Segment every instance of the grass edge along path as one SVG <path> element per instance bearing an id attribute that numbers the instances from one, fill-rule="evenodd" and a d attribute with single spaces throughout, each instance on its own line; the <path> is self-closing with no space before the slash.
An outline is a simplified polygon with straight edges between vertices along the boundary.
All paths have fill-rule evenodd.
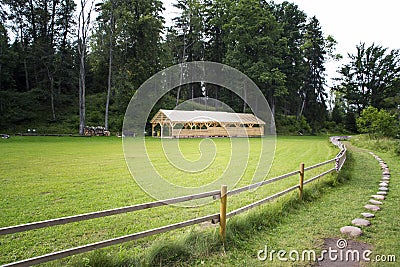
<path id="1" fill-rule="evenodd" d="M 376 185 L 381 174 L 379 166 L 373 158 L 366 151 L 350 146 L 348 161 L 340 174 L 332 174 L 305 188 L 304 200 L 299 202 L 296 192 L 266 205 L 233 218 L 229 220 L 227 232 L 227 245 L 224 249 L 220 242 L 217 228 L 197 228 L 182 237 L 172 240 L 162 239 L 153 244 L 143 255 L 142 259 L 125 257 L 116 257 L 98 251 L 89 256 L 85 264 L 76 262 L 72 265 L 85 266 L 137 266 L 141 265 L 156 266 L 213 266 L 217 265 L 228 266 L 305 266 L 316 264 L 311 262 L 286 262 L 278 261 L 276 255 L 273 261 L 261 261 L 257 259 L 258 251 L 264 249 L 266 245 L 271 249 L 289 251 L 293 249 L 300 251 L 314 248 L 318 253 L 321 249 L 324 239 L 332 237 L 350 239 L 346 236 L 342 236 L 339 231 L 340 227 L 351 223 L 352 218 L 359 216 L 359 212 L 364 212 L 363 205 L 376 190 Z M 363 236 L 351 240 L 372 244 L 373 252 L 371 259 L 378 255 L 396 254 L 400 249 L 398 239 L 400 228 L 399 222 L 395 218 L 399 211 L 398 203 L 399 199 L 399 170 L 395 163 L 398 158 L 392 154 L 376 152 L 391 166 L 392 176 L 391 193 L 382 210 L 372 222 L 372 226 L 365 230 Z M 370 262 L 371 266 L 396 266 L 396 263 Z"/>
<path id="2" fill-rule="evenodd" d="M 400 215 L 400 168 L 399 163 L 400 157 L 398 153 L 398 147 L 393 146 L 395 141 L 393 140 L 379 140 L 379 145 L 375 145 L 374 141 L 366 139 L 365 136 L 357 136 L 351 141 L 358 147 L 354 148 L 361 153 L 373 152 L 385 161 L 389 167 L 391 175 L 388 194 L 379 212 L 375 212 L 375 218 L 370 219 L 372 225 L 364 230 L 365 233 L 363 238 L 370 239 L 374 247 L 372 257 L 373 261 L 369 264 L 372 266 L 398 266 L 400 261 L 400 220 L 398 219 Z M 373 194 L 377 193 L 382 174 L 378 163 L 374 158 L 375 164 L 375 168 L 379 168 L 379 175 L 372 178 L 375 182 L 372 188 Z M 376 256 L 383 257 L 393 255 L 396 257 L 396 262 L 384 262 L 375 260 Z M 370 196 L 369 194 L 366 199 L 366 204 Z M 374 157 L 369 155 L 372 159 Z"/>
<path id="3" fill-rule="evenodd" d="M 312 187 L 307 188 L 305 201 L 301 203 L 297 202 L 295 195 L 290 199 L 282 200 L 283 204 L 275 203 L 271 205 L 282 205 L 279 211 L 269 215 L 267 211 L 273 207 L 264 206 L 261 210 L 260 221 L 245 240 L 232 248 L 227 253 L 223 263 L 230 266 L 306 266 L 313 265 L 313 263 L 304 261 L 296 262 L 286 262 L 278 261 L 275 253 L 274 261 L 268 261 L 260 262 L 257 258 L 257 252 L 268 245 L 269 251 L 282 249 L 288 252 L 293 249 L 299 251 L 313 249 L 319 253 L 326 238 L 338 238 L 371 244 L 373 253 L 370 257 L 373 261 L 365 265 L 378 266 L 397 266 L 395 262 L 379 262 L 375 260 L 375 256 L 384 256 L 395 255 L 400 262 L 400 233 L 400 223 L 398 219 L 400 212 L 400 187 L 398 162 L 399 158 L 392 153 L 375 152 L 390 165 L 392 175 L 389 196 L 382 206 L 382 210 L 376 214 L 376 218 L 371 219 L 372 226 L 364 229 L 364 235 L 358 238 L 353 238 L 340 234 L 340 227 L 351 224 L 352 219 L 361 216 L 360 213 L 366 211 L 363 207 L 368 201 L 371 195 L 375 194 L 382 174 L 380 167 L 372 156 L 366 153 L 370 150 L 363 150 L 346 144 L 350 149 L 345 167 L 341 173 L 324 178 L 319 182 L 314 183 Z M 277 224 L 265 227 L 266 218 L 273 216 L 281 217 Z M 215 265 L 221 263 L 216 256 L 205 265 Z M 246 227 L 246 218 L 243 218 L 243 226 Z"/>

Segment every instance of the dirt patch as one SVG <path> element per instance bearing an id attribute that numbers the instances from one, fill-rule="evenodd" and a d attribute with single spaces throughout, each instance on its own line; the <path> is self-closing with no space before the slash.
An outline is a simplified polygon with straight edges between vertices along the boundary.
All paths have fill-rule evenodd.
<path id="1" fill-rule="evenodd" d="M 334 267 L 357 267 L 366 265 L 365 259 L 371 257 L 372 246 L 368 244 L 351 240 L 340 239 L 336 238 L 326 238 L 324 242 L 322 249 L 323 251 L 327 251 L 323 255 L 323 259 L 318 261 L 315 266 Z M 328 252 L 331 251 L 331 253 Z"/>

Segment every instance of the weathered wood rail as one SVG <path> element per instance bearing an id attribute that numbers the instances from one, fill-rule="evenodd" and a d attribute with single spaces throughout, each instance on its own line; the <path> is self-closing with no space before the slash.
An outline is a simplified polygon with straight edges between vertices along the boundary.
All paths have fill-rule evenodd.
<path id="1" fill-rule="evenodd" d="M 24 224 L 13 226 L 8 227 L 0 228 L 0 235 L 11 234 L 36 229 L 52 226 L 65 224 L 75 222 L 97 218 L 105 217 L 129 212 L 138 211 L 151 208 L 178 203 L 209 197 L 219 198 L 220 193 L 219 189 L 215 191 L 205 192 L 203 193 L 192 195 L 169 199 L 152 202 L 130 206 L 119 208 L 95 212 L 77 215 L 48 220 Z"/>
<path id="2" fill-rule="evenodd" d="M 229 191 L 225 185 L 221 185 L 221 190 L 217 190 L 186 196 L 152 202 L 119 208 L 88 213 L 42 221 L 0 228 L 0 235 L 5 235 L 58 225 L 87 220 L 147 209 L 199 199 L 210 197 L 216 199 L 220 199 L 220 212 L 218 213 L 188 220 L 181 222 L 120 237 L 59 251 L 3 265 L 3 267 L 10 266 L 29 266 L 54 260 L 122 243 L 185 227 L 208 221 L 220 224 L 220 234 L 223 242 L 225 242 L 226 228 L 226 219 L 234 216 L 266 203 L 271 201 L 294 190 L 299 189 L 299 198 L 302 198 L 303 190 L 303 186 L 328 174 L 335 171 L 340 171 L 346 159 L 346 148 L 340 141 L 340 137 L 332 137 L 331 142 L 339 147 L 340 151 L 335 158 L 304 168 L 304 164 L 300 164 L 300 169 L 280 176 Z M 295 175 L 300 175 L 299 184 L 288 188 L 282 191 L 250 204 L 227 213 L 226 208 L 228 200 L 231 197 L 242 192 L 252 190 L 278 181 Z M 304 176 L 305 172 L 331 163 L 335 163 L 334 167 L 315 176 L 305 181 Z"/>

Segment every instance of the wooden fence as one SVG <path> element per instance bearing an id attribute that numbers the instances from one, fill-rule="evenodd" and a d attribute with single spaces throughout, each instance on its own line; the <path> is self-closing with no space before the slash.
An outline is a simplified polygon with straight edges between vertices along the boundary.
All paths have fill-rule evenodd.
<path id="1" fill-rule="evenodd" d="M 68 249 L 47 254 L 3 265 L 3 267 L 8 266 L 29 266 L 54 260 L 59 259 L 105 247 L 130 241 L 165 232 L 205 222 L 219 223 L 222 242 L 225 243 L 226 233 L 226 219 L 273 200 L 294 190 L 299 190 L 299 198 L 302 198 L 304 185 L 320 178 L 334 171 L 340 171 L 346 159 L 346 148 L 340 141 L 340 137 L 331 138 L 331 142 L 339 147 L 340 151 L 335 158 L 305 168 L 303 163 L 300 164 L 300 169 L 280 176 L 229 191 L 225 185 L 221 185 L 221 190 L 217 190 L 208 192 L 175 198 L 141 204 L 113 209 L 48 220 L 13 226 L 0 228 L 0 235 L 5 235 L 58 225 L 98 218 L 147 209 L 199 199 L 211 197 L 214 199 L 220 199 L 220 209 L 219 213 L 214 214 L 177 223 L 124 236 Z M 285 179 L 295 175 L 299 175 L 299 184 L 240 208 L 227 213 L 226 209 L 228 198 L 234 195 Z M 334 163 L 334 167 L 311 178 L 304 181 L 305 173 L 310 170 Z"/>

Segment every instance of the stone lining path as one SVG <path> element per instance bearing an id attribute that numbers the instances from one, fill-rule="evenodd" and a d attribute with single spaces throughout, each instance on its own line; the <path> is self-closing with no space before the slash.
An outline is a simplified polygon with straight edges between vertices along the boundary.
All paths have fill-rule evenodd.
<path id="1" fill-rule="evenodd" d="M 363 234 L 362 229 L 356 226 L 362 226 L 366 227 L 372 224 L 368 219 L 375 217 L 375 214 L 370 212 L 376 212 L 381 210 L 381 206 L 386 198 L 389 190 L 390 176 L 390 172 L 389 168 L 385 162 L 378 156 L 371 152 L 368 153 L 373 156 L 379 163 L 381 167 L 382 171 L 382 178 L 378 185 L 379 189 L 376 195 L 372 195 L 368 203 L 363 207 L 369 211 L 361 213 L 364 218 L 355 218 L 352 222 L 353 226 L 345 226 L 340 229 L 341 234 L 346 234 L 352 236 L 359 236 Z"/>

